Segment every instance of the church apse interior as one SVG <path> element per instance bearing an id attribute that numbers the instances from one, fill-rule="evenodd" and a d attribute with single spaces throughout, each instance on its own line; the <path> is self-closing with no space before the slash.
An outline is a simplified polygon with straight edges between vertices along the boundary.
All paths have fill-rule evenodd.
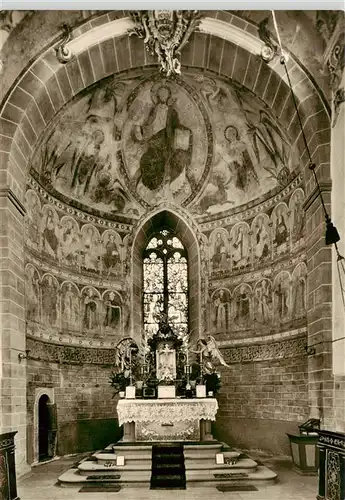
<path id="1" fill-rule="evenodd" d="M 0 52 L 2 71 L 0 122 L 1 144 L 1 296 L 0 433 L 15 431 L 17 477 L 45 458 L 100 449 L 122 438 L 116 410 L 118 401 L 109 382 L 120 340 L 130 338 L 139 344 L 157 327 L 154 310 L 165 311 L 163 293 L 146 290 L 144 259 L 154 266 L 150 243 L 168 235 L 175 237 L 186 285 L 174 292 L 174 302 L 168 311 L 169 324 L 188 339 L 190 347 L 211 335 L 225 363 L 216 367 L 222 383 L 217 398 L 219 408 L 211 429 L 216 439 L 242 449 L 258 449 L 277 454 L 290 455 L 288 433 L 296 433 L 300 424 L 310 418 L 320 419 L 322 429 L 345 433 L 344 309 L 334 246 L 325 244 L 325 205 L 340 233 L 339 252 L 344 252 L 345 223 L 344 218 L 344 14 L 340 11 L 276 11 L 276 17 L 293 94 L 281 58 L 271 13 L 263 11 L 200 11 L 195 22 L 187 16 L 191 31 L 173 60 L 162 60 L 145 45 L 140 16 L 124 11 L 8 11 L 0 26 L 5 39 Z M 47 441 L 41 422 L 53 415 L 55 439 Z M 312 172 L 308 150 L 316 167 Z"/>

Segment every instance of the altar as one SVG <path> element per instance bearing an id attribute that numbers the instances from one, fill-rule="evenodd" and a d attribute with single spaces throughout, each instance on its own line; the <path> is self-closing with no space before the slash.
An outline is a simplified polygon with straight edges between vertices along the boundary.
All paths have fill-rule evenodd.
<path id="1" fill-rule="evenodd" d="M 211 421 L 215 420 L 216 415 L 218 408 L 218 401 L 214 398 L 196 398 L 192 399 L 177 398 L 173 399 L 156 399 L 152 400 L 138 399 L 119 399 L 117 406 L 117 410 L 119 425 L 124 425 L 124 430 L 123 441 L 129 442 L 138 441 L 208 441 L 213 440 L 211 429 Z"/>

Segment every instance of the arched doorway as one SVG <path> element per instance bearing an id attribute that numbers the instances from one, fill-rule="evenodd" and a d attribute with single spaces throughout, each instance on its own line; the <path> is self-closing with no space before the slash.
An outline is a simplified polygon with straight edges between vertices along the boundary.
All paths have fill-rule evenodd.
<path id="1" fill-rule="evenodd" d="M 49 443 L 49 440 L 51 432 L 51 422 L 49 406 L 50 401 L 48 396 L 45 394 L 40 397 L 38 405 L 38 441 L 39 461 L 43 461 L 52 458 L 51 451 L 51 447 Z"/>

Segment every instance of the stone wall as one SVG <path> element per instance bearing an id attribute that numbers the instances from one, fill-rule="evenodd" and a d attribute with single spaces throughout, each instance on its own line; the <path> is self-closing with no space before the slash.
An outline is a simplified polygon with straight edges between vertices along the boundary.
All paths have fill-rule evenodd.
<path id="1" fill-rule="evenodd" d="M 239 447 L 263 449 L 276 453 L 289 454 L 289 442 L 285 433 L 298 431 L 298 425 L 308 418 L 308 393 L 307 389 L 308 373 L 307 357 L 303 345 L 305 341 L 305 336 L 297 340 L 289 353 L 280 351 L 280 359 L 269 359 L 230 364 L 230 368 L 223 369 L 221 373 L 222 385 L 218 399 L 220 407 L 214 427 L 215 433 L 219 439 Z M 261 352 L 270 350 L 267 345 Z"/>
<path id="2" fill-rule="evenodd" d="M 57 363 L 47 352 L 45 359 L 28 359 L 27 366 L 27 378 L 28 382 L 27 397 L 27 405 L 28 417 L 27 424 L 28 446 L 28 462 L 32 463 L 37 461 L 37 454 L 35 432 L 37 425 L 36 416 L 38 400 L 40 395 L 44 393 L 50 396 L 51 402 L 56 404 L 57 416 L 57 431 L 56 454 L 61 455 L 98 449 L 120 438 L 121 432 L 117 423 L 116 408 L 117 398 L 113 398 L 113 392 L 108 382 L 111 370 L 110 365 L 80 363 L 72 360 L 68 363 Z M 33 352 L 33 358 L 38 356 L 36 350 L 36 356 Z M 30 347 L 35 346 L 29 343 Z"/>
<path id="3" fill-rule="evenodd" d="M 334 410 L 333 414 L 334 418 L 334 422 L 332 428 L 336 429 L 336 431 L 345 433 L 345 376 L 334 376 Z"/>

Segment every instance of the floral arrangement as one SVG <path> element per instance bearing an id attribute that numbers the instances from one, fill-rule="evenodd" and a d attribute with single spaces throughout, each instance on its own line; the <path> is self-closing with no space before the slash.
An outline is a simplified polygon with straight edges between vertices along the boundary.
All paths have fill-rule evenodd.
<path id="1" fill-rule="evenodd" d="M 221 385 L 221 377 L 219 373 L 214 370 L 206 372 L 201 375 L 200 364 L 198 363 L 193 363 L 191 367 L 191 371 L 190 380 L 192 381 L 196 381 L 196 383 L 204 383 L 206 386 L 206 393 L 212 391 L 214 396 L 219 392 Z"/>
<path id="2" fill-rule="evenodd" d="M 207 395 L 211 390 L 213 393 L 213 395 L 215 395 L 219 392 L 221 385 L 220 373 L 214 372 L 212 373 L 207 373 L 203 375 L 204 382 L 206 386 L 206 391 Z"/>
<path id="3" fill-rule="evenodd" d="M 130 370 L 123 370 L 125 371 L 117 372 L 111 372 L 110 379 L 109 377 L 109 382 L 114 391 L 113 397 L 115 397 L 120 392 L 125 391 L 126 387 L 130 384 L 129 371 Z"/>

